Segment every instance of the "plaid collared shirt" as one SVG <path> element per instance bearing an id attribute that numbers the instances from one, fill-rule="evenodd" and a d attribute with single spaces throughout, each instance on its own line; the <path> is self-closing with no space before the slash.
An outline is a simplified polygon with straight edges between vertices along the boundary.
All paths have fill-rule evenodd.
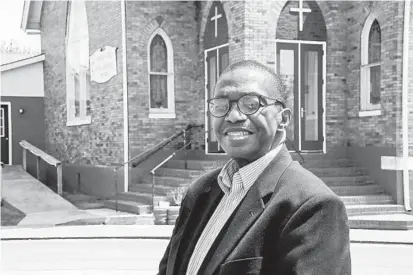
<path id="1" fill-rule="evenodd" d="M 196 275 L 213 243 L 224 226 L 234 211 L 245 196 L 250 188 L 255 182 L 259 176 L 281 149 L 282 143 L 274 149 L 255 161 L 239 169 L 237 163 L 232 159 L 224 166 L 218 177 L 218 183 L 224 194 L 224 195 L 203 231 L 195 247 L 189 262 L 186 274 L 189 275 Z"/>

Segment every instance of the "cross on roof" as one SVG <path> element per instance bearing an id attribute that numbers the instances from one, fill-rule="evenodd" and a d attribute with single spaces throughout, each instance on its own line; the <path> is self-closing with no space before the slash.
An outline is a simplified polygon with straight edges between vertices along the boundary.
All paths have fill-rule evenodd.
<path id="1" fill-rule="evenodd" d="M 216 5 L 215 7 L 215 14 L 212 18 L 211 16 L 211 21 L 214 21 L 215 25 L 215 37 L 217 37 L 218 20 L 218 19 L 222 17 L 222 14 L 218 14 L 218 10 Z"/>
<path id="2" fill-rule="evenodd" d="M 311 11 L 311 9 L 307 8 L 303 8 L 303 0 L 299 0 L 299 8 L 290 8 L 290 12 L 298 12 L 299 14 L 299 30 L 302 31 L 303 29 L 304 20 L 303 19 L 303 14 L 306 13 L 310 13 Z"/>

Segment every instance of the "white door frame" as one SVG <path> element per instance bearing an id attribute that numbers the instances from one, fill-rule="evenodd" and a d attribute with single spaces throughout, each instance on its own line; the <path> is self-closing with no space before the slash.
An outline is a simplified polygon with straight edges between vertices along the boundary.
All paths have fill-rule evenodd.
<path id="1" fill-rule="evenodd" d="M 8 107 L 8 126 L 9 144 L 8 148 L 9 150 L 9 165 L 12 165 L 12 128 L 11 111 L 11 102 L 0 101 L 0 105 L 7 105 Z"/>
<path id="2" fill-rule="evenodd" d="M 208 155 L 223 155 L 226 153 L 208 153 L 208 133 L 209 129 L 208 118 L 208 109 L 207 100 L 209 95 L 208 94 L 208 88 L 207 86 L 208 82 L 207 75 L 208 77 L 207 66 L 207 53 L 211 51 L 217 50 L 217 54 L 216 71 L 219 76 L 219 49 L 225 47 L 229 46 L 229 43 L 226 43 L 215 47 L 204 50 L 204 90 L 205 98 L 204 102 L 205 106 L 204 105 L 205 111 L 204 115 L 205 123 L 204 139 L 205 145 L 205 153 Z"/>
<path id="3" fill-rule="evenodd" d="M 322 57 L 322 71 L 323 75 L 322 80 L 323 78 L 322 91 L 322 101 L 323 113 L 322 117 L 323 135 L 323 153 L 326 153 L 326 94 L 326 79 L 325 81 L 326 75 L 326 41 L 317 41 L 295 40 L 291 40 L 275 39 L 275 69 L 278 74 L 277 67 L 277 42 L 284 43 L 293 43 L 298 44 L 298 83 L 301 83 L 301 45 L 304 44 L 322 45 L 324 53 Z M 301 152 L 313 152 L 311 151 L 301 151 L 301 118 L 298 121 L 299 132 L 298 130 L 299 136 L 299 146 L 298 150 Z M 297 85 L 298 87 L 298 105 L 301 106 L 301 85 Z"/>

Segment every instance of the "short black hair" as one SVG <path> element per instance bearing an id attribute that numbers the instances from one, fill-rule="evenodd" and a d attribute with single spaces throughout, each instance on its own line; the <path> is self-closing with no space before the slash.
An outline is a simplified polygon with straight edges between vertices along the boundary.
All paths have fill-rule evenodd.
<path id="1" fill-rule="evenodd" d="M 286 87 L 284 82 L 280 75 L 276 73 L 272 70 L 266 66 L 259 62 L 254 60 L 243 60 L 230 64 L 222 73 L 222 75 L 226 73 L 234 71 L 237 69 L 247 68 L 257 70 L 265 73 L 269 76 L 270 86 L 269 84 L 271 94 L 273 95 L 275 99 L 280 100 L 285 106 L 286 100 Z M 220 81 L 218 80 L 217 84 Z"/>

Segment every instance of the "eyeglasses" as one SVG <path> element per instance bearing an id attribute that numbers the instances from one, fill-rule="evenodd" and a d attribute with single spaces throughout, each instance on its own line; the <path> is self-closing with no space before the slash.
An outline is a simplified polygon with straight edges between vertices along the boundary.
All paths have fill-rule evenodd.
<path id="1" fill-rule="evenodd" d="M 284 103 L 279 100 L 267 97 L 260 95 L 251 94 L 247 94 L 236 100 L 230 100 L 226 98 L 214 98 L 207 100 L 209 113 L 213 116 L 219 118 L 226 116 L 230 110 L 233 102 L 237 102 L 238 110 L 242 113 L 246 115 L 251 115 L 255 113 L 262 107 L 266 107 L 271 105 L 275 105 L 279 104 L 284 107 Z M 276 101 L 272 103 L 268 103 L 267 99 Z"/>

